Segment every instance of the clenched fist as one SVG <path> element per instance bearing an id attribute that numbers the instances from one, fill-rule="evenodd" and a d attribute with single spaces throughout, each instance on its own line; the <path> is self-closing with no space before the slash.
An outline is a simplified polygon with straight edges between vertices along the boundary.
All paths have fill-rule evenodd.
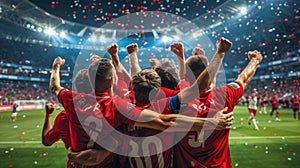
<path id="1" fill-rule="evenodd" d="M 130 44 L 126 47 L 128 54 L 131 54 L 135 52 L 136 54 L 138 51 L 138 47 L 137 43 L 134 43 Z"/>
<path id="2" fill-rule="evenodd" d="M 64 65 L 65 61 L 65 60 L 60 57 L 59 57 L 55 58 L 55 60 L 53 62 L 52 68 L 54 68 L 58 66 L 62 67 L 60 66 Z"/>
<path id="3" fill-rule="evenodd" d="M 115 43 L 111 44 L 111 45 L 107 47 L 107 52 L 111 55 L 116 55 L 118 52 L 118 45 Z"/>
<path id="4" fill-rule="evenodd" d="M 222 38 L 218 40 L 216 44 L 217 48 L 217 52 L 220 53 L 224 54 L 226 53 L 231 49 L 232 45 L 232 44 L 229 40 L 222 37 Z"/>
<path id="5" fill-rule="evenodd" d="M 96 55 L 92 55 L 90 58 L 90 62 L 94 62 L 100 59 L 100 56 Z"/>
<path id="6" fill-rule="evenodd" d="M 262 60 L 263 59 L 261 53 L 259 51 L 255 50 L 253 51 L 249 51 L 248 53 L 248 57 L 251 61 L 252 60 L 258 61 L 259 64 Z"/>
<path id="7" fill-rule="evenodd" d="M 171 44 L 170 48 L 171 46 L 171 51 L 178 57 L 182 59 L 184 58 L 184 48 L 183 44 L 179 42 L 174 42 L 176 43 Z"/>
<path id="8" fill-rule="evenodd" d="M 54 110 L 54 104 L 50 103 L 48 103 L 45 105 L 46 113 L 48 114 L 52 114 Z"/>
<path id="9" fill-rule="evenodd" d="M 195 47 L 192 52 L 192 55 L 204 55 L 205 57 L 205 52 L 202 48 L 198 47 Z"/>

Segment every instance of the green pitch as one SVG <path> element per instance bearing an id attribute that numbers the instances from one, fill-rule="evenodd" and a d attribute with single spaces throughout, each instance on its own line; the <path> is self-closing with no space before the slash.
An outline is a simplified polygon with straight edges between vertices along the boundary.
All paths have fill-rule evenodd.
<path id="1" fill-rule="evenodd" d="M 300 164 L 300 121 L 293 119 L 292 109 L 280 109 L 281 121 L 275 123 L 274 116 L 270 118 L 269 114 L 257 114 L 256 119 L 259 125 L 260 131 L 255 130 L 253 125 L 248 125 L 247 121 L 248 115 L 247 108 L 237 106 L 234 112 L 235 119 L 230 136 L 230 148 L 233 167 L 238 167 L 245 168 L 262 167 L 266 168 L 270 167 L 298 167 Z M 67 162 L 66 151 L 61 141 L 50 147 L 44 147 L 41 143 L 41 134 L 45 112 L 42 110 L 37 110 L 33 111 L 23 111 L 19 112 L 17 121 L 13 122 L 10 121 L 11 112 L 4 112 L 0 113 L 0 167 L 3 168 L 11 167 L 15 168 L 32 167 L 66 167 Z M 55 111 L 54 116 L 60 111 Z"/>

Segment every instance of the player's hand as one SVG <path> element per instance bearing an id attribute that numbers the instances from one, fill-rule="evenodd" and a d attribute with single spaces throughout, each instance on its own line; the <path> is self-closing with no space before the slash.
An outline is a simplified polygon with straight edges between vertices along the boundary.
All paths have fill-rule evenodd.
<path id="1" fill-rule="evenodd" d="M 107 52 L 112 56 L 116 56 L 118 53 L 118 45 L 115 43 L 111 44 L 111 45 L 107 47 Z"/>
<path id="2" fill-rule="evenodd" d="M 70 161 L 75 161 L 76 163 L 76 158 L 78 157 L 79 153 L 80 152 L 73 152 L 70 146 L 67 150 L 67 155 Z"/>
<path id="3" fill-rule="evenodd" d="M 184 57 L 184 47 L 182 43 L 178 42 L 174 42 L 170 47 L 171 47 L 171 51 L 178 57 L 181 59 L 185 58 Z"/>
<path id="4" fill-rule="evenodd" d="M 227 129 L 231 128 L 232 123 L 233 119 L 233 113 L 231 112 L 232 113 L 227 113 L 226 115 L 226 113 L 228 109 L 228 107 L 225 107 L 225 108 L 218 112 L 216 114 L 214 117 L 215 118 L 217 122 L 217 126 L 216 129 L 219 130 Z"/>
<path id="5" fill-rule="evenodd" d="M 54 104 L 52 103 L 48 103 L 45 105 L 46 113 L 48 114 L 52 114 L 54 110 Z"/>
<path id="6" fill-rule="evenodd" d="M 100 56 L 96 55 L 92 55 L 90 58 L 90 62 L 92 63 L 95 62 L 100 59 Z"/>
<path id="7" fill-rule="evenodd" d="M 58 66 L 60 66 L 60 68 L 63 64 L 64 66 L 65 60 L 65 59 L 60 58 L 62 57 L 59 57 L 55 58 L 55 60 L 53 62 L 52 68 L 54 68 Z"/>
<path id="8" fill-rule="evenodd" d="M 259 64 L 262 60 L 263 59 L 261 53 L 259 51 L 255 50 L 253 51 L 249 51 L 248 54 L 248 58 L 252 61 L 253 60 L 258 61 Z"/>
<path id="9" fill-rule="evenodd" d="M 205 57 L 205 52 L 202 48 L 198 47 L 195 47 L 192 52 L 192 55 L 204 55 Z"/>
<path id="10" fill-rule="evenodd" d="M 126 47 L 128 54 L 137 53 L 138 51 L 138 44 L 137 43 L 134 43 L 130 44 Z"/>
<path id="11" fill-rule="evenodd" d="M 222 37 L 222 38 L 218 40 L 216 44 L 217 48 L 217 52 L 221 54 L 224 54 L 228 52 L 231 48 L 232 47 L 232 43 L 227 39 Z"/>
<path id="12" fill-rule="evenodd" d="M 158 59 L 154 58 L 150 58 L 149 60 L 150 66 L 151 64 L 152 69 L 154 69 L 160 65 L 160 63 Z"/>

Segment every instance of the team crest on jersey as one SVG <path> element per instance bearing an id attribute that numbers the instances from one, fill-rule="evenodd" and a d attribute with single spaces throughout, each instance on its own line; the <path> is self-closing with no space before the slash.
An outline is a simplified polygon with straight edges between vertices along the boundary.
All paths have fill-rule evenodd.
<path id="1" fill-rule="evenodd" d="M 235 89 L 236 89 L 240 88 L 239 84 L 238 84 L 234 82 L 230 83 L 229 85 Z"/>
<path id="2" fill-rule="evenodd" d="M 132 110 L 135 106 L 134 104 L 130 103 L 128 103 L 128 107 L 127 105 L 128 110 Z"/>

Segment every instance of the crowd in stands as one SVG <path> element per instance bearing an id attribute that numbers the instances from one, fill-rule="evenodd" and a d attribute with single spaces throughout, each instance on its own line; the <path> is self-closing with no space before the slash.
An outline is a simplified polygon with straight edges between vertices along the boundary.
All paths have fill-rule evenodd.
<path id="1" fill-rule="evenodd" d="M 49 83 L 39 82 L 20 81 L 10 80 L 0 80 L 1 89 L 0 92 L 0 105 L 9 105 L 14 103 L 14 101 L 19 100 L 43 100 L 41 99 L 52 101 L 50 100 L 55 100 L 55 98 L 51 93 L 49 90 Z M 67 86 L 65 87 L 69 87 L 71 86 Z"/>

